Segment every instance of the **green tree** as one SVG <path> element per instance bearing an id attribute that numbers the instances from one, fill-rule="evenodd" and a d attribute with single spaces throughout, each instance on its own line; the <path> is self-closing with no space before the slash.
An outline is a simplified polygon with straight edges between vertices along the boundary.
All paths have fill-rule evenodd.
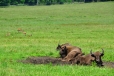
<path id="1" fill-rule="evenodd" d="M 28 4 L 31 5 L 35 5 L 36 4 L 35 0 L 28 0 Z"/>
<path id="2" fill-rule="evenodd" d="M 18 4 L 17 0 L 11 0 L 10 3 L 12 5 L 17 5 Z"/>
<path id="3" fill-rule="evenodd" d="M 16 1 L 20 4 L 22 4 L 26 1 L 24 0 L 18 0 Z"/>
<path id="4" fill-rule="evenodd" d="M 0 0 L 0 6 L 8 6 L 10 4 L 10 0 Z"/>

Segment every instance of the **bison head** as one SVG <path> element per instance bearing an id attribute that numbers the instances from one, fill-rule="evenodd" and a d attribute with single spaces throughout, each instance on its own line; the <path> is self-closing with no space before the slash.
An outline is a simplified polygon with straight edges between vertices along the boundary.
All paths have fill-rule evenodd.
<path id="1" fill-rule="evenodd" d="M 102 48 L 102 53 L 98 51 L 94 53 L 92 53 L 92 49 L 90 52 L 91 56 L 95 58 L 95 62 L 96 62 L 98 66 L 103 66 L 103 63 L 101 58 L 104 54 L 104 50 Z"/>
<path id="2" fill-rule="evenodd" d="M 63 48 L 62 46 L 59 53 L 61 57 L 62 58 L 63 58 L 67 56 L 67 49 L 65 45 Z"/>
<path id="3" fill-rule="evenodd" d="M 60 44 L 62 45 L 58 44 L 58 47 L 57 45 L 56 50 L 61 50 L 61 48 L 65 46 L 69 46 L 71 44 L 67 43 L 63 43 L 65 44 Z"/>
<path id="4" fill-rule="evenodd" d="M 57 50 L 61 50 L 61 45 L 59 43 L 56 49 Z"/>

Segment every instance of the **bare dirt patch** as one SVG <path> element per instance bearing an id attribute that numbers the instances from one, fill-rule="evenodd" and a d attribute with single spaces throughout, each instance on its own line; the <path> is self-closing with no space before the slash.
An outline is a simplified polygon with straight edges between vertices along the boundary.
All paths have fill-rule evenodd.
<path id="1" fill-rule="evenodd" d="M 61 58 L 57 58 L 45 56 L 41 57 L 29 57 L 24 60 L 21 60 L 21 62 L 25 63 L 38 64 L 51 64 L 49 63 L 56 65 L 62 64 L 61 65 L 67 64 L 71 64 L 72 63 L 68 62 L 61 61 Z"/>
<path id="2" fill-rule="evenodd" d="M 24 63 L 37 64 L 50 64 L 50 63 L 54 65 L 63 65 L 68 64 L 68 65 L 72 63 L 70 62 L 61 61 L 61 58 L 57 58 L 45 56 L 41 56 L 43 57 L 29 57 L 25 59 L 21 60 L 18 61 Z M 107 67 L 114 68 L 114 62 L 112 62 L 104 61 L 103 63 L 104 67 Z"/>
<path id="3" fill-rule="evenodd" d="M 114 62 L 112 62 L 104 61 L 103 64 L 105 67 L 114 68 Z"/>

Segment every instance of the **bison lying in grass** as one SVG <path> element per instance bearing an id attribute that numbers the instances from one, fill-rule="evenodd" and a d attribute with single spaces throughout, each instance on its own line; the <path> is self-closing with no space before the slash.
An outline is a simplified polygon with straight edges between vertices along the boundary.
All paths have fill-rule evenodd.
<path id="1" fill-rule="evenodd" d="M 93 53 L 92 52 L 91 50 L 90 53 L 91 54 L 83 55 L 79 55 L 76 57 L 72 59 L 72 63 L 74 64 L 74 63 L 82 65 L 91 65 L 92 62 L 95 61 L 98 67 L 99 66 L 103 66 L 103 63 L 101 58 L 104 54 L 104 50 L 102 48 L 102 53 L 98 51 L 97 51 Z"/>
<path id="2" fill-rule="evenodd" d="M 102 48 L 102 52 L 97 51 L 93 53 L 91 52 L 93 51 L 90 52 L 92 57 L 96 58 L 95 59 L 95 63 L 96 62 L 98 66 L 103 66 L 103 62 L 101 58 L 104 54 L 104 50 Z"/>
<path id="3" fill-rule="evenodd" d="M 80 48 L 74 47 L 72 49 L 71 45 L 70 47 L 66 46 L 68 47 L 65 46 L 63 51 L 67 52 L 69 49 L 70 51 L 67 55 L 67 56 L 63 58 L 63 61 L 68 61 L 72 60 L 72 59 L 80 54 L 81 56 L 82 54 L 82 52 Z"/>
<path id="4" fill-rule="evenodd" d="M 97 51 L 93 53 L 92 54 L 92 50 L 91 49 L 90 54 L 84 55 L 83 54 L 81 50 L 81 48 L 74 46 L 73 46 L 68 43 L 64 43 L 66 44 L 58 45 L 56 49 L 61 51 L 59 53 L 61 57 L 62 59 L 63 57 L 62 61 L 69 61 L 67 62 L 71 61 L 74 65 L 74 63 L 82 65 L 91 65 L 92 62 L 95 61 L 98 67 L 99 66 L 103 66 L 103 63 L 101 58 L 104 54 L 104 50 L 102 48 L 102 53 L 98 51 Z"/>
<path id="5" fill-rule="evenodd" d="M 81 48 L 74 46 L 73 46 L 68 43 L 64 43 L 66 44 L 59 45 L 59 43 L 56 49 L 61 51 L 59 53 L 61 57 L 62 59 L 63 57 L 63 60 L 69 61 L 73 58 L 79 54 L 82 54 Z"/>
<path id="6" fill-rule="evenodd" d="M 72 64 L 87 65 L 91 65 L 92 61 L 96 60 L 94 59 L 95 58 L 91 56 L 91 54 L 86 54 L 88 55 L 79 55 L 71 60 Z"/>
<path id="7" fill-rule="evenodd" d="M 67 53 L 66 49 L 64 52 L 65 46 L 72 46 L 68 43 L 64 43 L 66 44 L 62 44 L 60 45 L 59 43 L 56 49 L 57 50 L 59 50 L 60 57 L 62 58 L 66 57 L 69 52 L 69 50 Z"/>

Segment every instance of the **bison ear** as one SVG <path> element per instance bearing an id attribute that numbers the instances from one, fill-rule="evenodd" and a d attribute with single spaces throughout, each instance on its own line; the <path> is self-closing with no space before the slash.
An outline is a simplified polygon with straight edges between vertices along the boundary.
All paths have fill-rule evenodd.
<path id="1" fill-rule="evenodd" d="M 60 47 L 59 43 L 56 49 L 56 50 L 60 50 L 61 49 L 61 45 Z"/>
<path id="2" fill-rule="evenodd" d="M 66 46 L 64 46 L 65 51 L 66 50 Z"/>
<path id="3" fill-rule="evenodd" d="M 101 56 L 105 55 L 103 54 L 105 53 L 101 53 Z"/>

